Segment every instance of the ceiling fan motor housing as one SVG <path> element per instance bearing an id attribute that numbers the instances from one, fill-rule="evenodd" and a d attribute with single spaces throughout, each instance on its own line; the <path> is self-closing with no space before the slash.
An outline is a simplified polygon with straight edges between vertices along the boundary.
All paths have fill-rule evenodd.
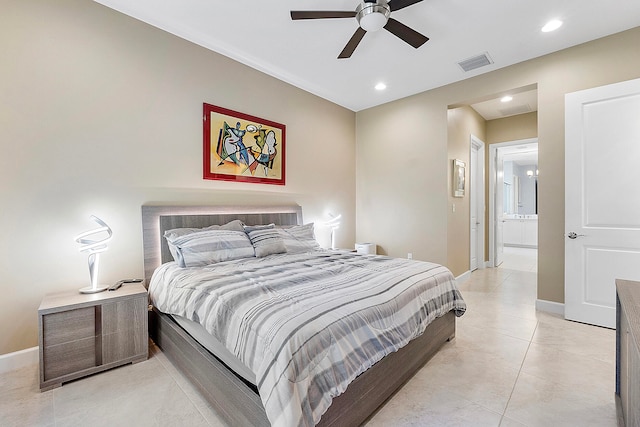
<path id="1" fill-rule="evenodd" d="M 377 31 L 385 26 L 390 15 L 391 11 L 387 0 L 377 0 L 365 1 L 359 5 L 356 10 L 356 18 L 361 28 L 367 31 Z"/>

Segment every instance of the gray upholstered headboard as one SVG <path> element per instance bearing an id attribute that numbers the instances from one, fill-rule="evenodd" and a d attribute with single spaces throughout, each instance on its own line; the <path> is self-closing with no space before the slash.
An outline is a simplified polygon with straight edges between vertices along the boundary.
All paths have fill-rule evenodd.
<path id="1" fill-rule="evenodd" d="M 222 225 L 237 218 L 248 225 L 254 225 L 274 223 L 280 226 L 302 224 L 302 209 L 299 205 L 283 206 L 173 206 L 143 205 L 142 214 L 145 285 L 147 288 L 154 270 L 163 263 L 172 260 L 166 241 L 163 237 L 164 231 L 169 229 L 189 227 L 200 228 L 212 225 Z"/>

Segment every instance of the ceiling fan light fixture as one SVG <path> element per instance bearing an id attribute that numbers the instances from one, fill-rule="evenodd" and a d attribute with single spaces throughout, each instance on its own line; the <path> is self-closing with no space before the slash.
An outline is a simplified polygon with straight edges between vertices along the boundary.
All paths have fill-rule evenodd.
<path id="1" fill-rule="evenodd" d="M 366 31 L 376 31 L 382 29 L 386 24 L 391 12 L 390 8 L 385 0 L 378 0 L 374 2 L 364 2 L 358 6 L 356 13 L 356 17 L 360 27 Z"/>

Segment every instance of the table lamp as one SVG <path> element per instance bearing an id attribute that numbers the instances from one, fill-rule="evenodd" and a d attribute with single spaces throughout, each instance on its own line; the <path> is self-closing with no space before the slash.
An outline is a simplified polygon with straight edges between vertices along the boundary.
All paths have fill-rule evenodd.
<path id="1" fill-rule="evenodd" d="M 331 249 L 336 249 L 335 242 L 335 232 L 340 226 L 341 213 L 336 216 L 329 214 L 332 218 L 332 219 L 323 224 L 331 229 Z"/>
<path id="2" fill-rule="evenodd" d="M 88 263 L 90 276 L 91 286 L 86 287 L 79 289 L 80 293 L 94 293 L 106 290 L 109 286 L 99 286 L 98 281 L 99 259 L 100 253 L 107 250 L 107 242 L 111 240 L 113 234 L 111 229 L 104 221 L 91 214 L 90 219 L 97 223 L 100 227 L 84 232 L 75 237 L 75 241 L 80 245 L 80 252 L 84 252 L 88 253 Z M 92 238 L 87 238 L 90 236 L 95 236 Z"/>

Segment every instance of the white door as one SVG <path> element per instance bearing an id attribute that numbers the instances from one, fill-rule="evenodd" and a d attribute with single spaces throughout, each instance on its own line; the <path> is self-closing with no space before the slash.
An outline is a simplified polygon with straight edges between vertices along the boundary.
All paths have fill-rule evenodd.
<path id="1" fill-rule="evenodd" d="M 495 241 L 494 245 L 495 249 L 495 258 L 494 266 L 496 267 L 503 263 L 504 241 L 503 233 L 504 221 L 504 208 L 503 204 L 504 200 L 504 162 L 503 155 L 500 149 L 496 149 L 495 167 L 496 173 L 495 196 L 495 212 L 494 216 L 495 220 Z"/>
<path id="2" fill-rule="evenodd" d="M 478 208 L 477 191 L 476 187 L 478 184 L 475 179 L 477 174 L 475 172 L 478 165 L 478 151 L 472 144 L 471 148 L 470 175 L 471 179 L 470 180 L 470 271 L 475 271 L 478 267 L 478 252 L 477 248 L 478 242 L 478 227 L 479 223 L 477 215 Z"/>
<path id="3" fill-rule="evenodd" d="M 484 200 L 485 196 L 484 167 L 484 143 L 476 137 L 472 135 L 470 139 L 471 152 L 470 155 L 470 252 L 470 270 L 473 271 L 479 268 L 484 268 L 485 254 L 484 250 L 485 244 L 485 238 L 484 215 L 485 207 Z"/>
<path id="4" fill-rule="evenodd" d="M 616 326 L 615 307 L 615 278 L 640 280 L 640 79 L 567 94 L 565 99 L 565 314 L 567 319 L 613 328 Z"/>

